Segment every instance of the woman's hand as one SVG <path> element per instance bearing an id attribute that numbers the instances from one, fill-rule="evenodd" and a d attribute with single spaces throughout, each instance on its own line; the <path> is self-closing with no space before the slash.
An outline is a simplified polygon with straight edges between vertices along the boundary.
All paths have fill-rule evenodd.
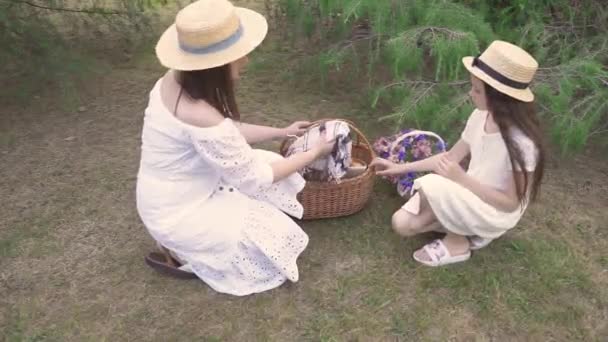
<path id="1" fill-rule="evenodd" d="M 324 157 L 330 154 L 334 149 L 336 144 L 336 140 L 334 139 L 327 141 L 326 136 L 326 132 L 322 132 L 315 146 L 312 147 L 311 150 L 314 154 L 316 159 Z"/>
<path id="2" fill-rule="evenodd" d="M 315 145 L 313 145 L 308 151 L 293 154 L 285 159 L 280 159 L 270 164 L 273 172 L 273 182 L 275 182 L 285 178 L 297 171 L 301 170 L 312 163 L 317 159 L 325 156 L 332 152 L 336 145 L 336 140 L 334 139 L 327 141 L 325 134 L 322 134 Z"/>
<path id="3" fill-rule="evenodd" d="M 369 166 L 375 169 L 375 174 L 379 176 L 394 176 L 402 174 L 405 172 L 403 165 L 397 164 L 385 159 L 376 157 Z"/>
<path id="4" fill-rule="evenodd" d="M 297 121 L 284 128 L 283 131 L 284 131 L 286 136 L 299 136 L 304 134 L 307 130 L 307 129 L 311 124 L 310 122 L 306 121 Z"/>
<path id="5" fill-rule="evenodd" d="M 435 172 L 439 175 L 451 180 L 457 183 L 462 183 L 463 178 L 466 176 L 466 172 L 462 168 L 459 163 L 457 163 L 451 160 L 448 153 L 447 153 L 440 156 L 435 168 Z"/>

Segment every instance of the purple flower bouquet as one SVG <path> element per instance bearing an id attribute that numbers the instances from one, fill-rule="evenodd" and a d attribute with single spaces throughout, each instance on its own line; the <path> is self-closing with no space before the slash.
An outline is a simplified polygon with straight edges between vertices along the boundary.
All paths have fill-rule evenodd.
<path id="1" fill-rule="evenodd" d="M 429 157 L 435 154 L 445 152 L 446 150 L 446 145 L 443 139 L 434 132 L 405 129 L 396 134 L 386 137 L 381 137 L 374 142 L 373 149 L 379 157 L 389 160 L 395 163 L 402 163 L 418 161 Z M 401 176 L 383 177 L 397 185 L 397 191 L 402 196 L 408 196 L 411 192 L 413 186 L 414 180 L 423 174 L 411 172 Z"/>

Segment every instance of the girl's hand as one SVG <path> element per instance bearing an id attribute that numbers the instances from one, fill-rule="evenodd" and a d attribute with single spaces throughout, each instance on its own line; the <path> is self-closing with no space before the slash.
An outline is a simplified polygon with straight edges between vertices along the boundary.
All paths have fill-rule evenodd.
<path id="1" fill-rule="evenodd" d="M 457 183 L 461 183 L 462 180 L 466 174 L 462 168 L 459 163 L 454 162 L 449 158 L 447 154 L 442 154 L 437 163 L 435 172 L 439 175 L 451 180 Z"/>
<path id="2" fill-rule="evenodd" d="M 377 157 L 372 162 L 369 166 L 375 169 L 375 174 L 381 176 L 395 176 L 404 173 L 403 169 L 397 164 L 385 159 Z"/>
<path id="3" fill-rule="evenodd" d="M 283 129 L 285 133 L 286 136 L 299 136 L 304 134 L 307 130 L 307 129 L 311 124 L 310 122 L 306 121 L 297 121 Z"/>

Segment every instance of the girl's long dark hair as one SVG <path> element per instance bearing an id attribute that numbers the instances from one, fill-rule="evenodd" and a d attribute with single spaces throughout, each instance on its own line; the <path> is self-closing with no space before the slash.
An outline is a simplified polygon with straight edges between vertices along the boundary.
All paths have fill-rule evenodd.
<path id="1" fill-rule="evenodd" d="M 523 102 L 502 93 L 496 90 L 484 82 L 488 108 L 500 130 L 501 135 L 505 143 L 513 170 L 522 170 L 524 181 L 522 185 L 519 178 L 514 176 L 518 199 L 522 205 L 526 203 L 527 199 L 526 195 L 529 191 L 531 201 L 535 201 L 538 197 L 544 172 L 545 160 L 545 146 L 539 120 L 536 113 L 534 102 Z M 523 153 L 520 146 L 512 139 L 511 128 L 517 128 L 526 136 L 532 140 L 538 151 L 536 166 L 531 179 L 526 171 Z"/>
<path id="2" fill-rule="evenodd" d="M 239 120 L 240 116 L 234 93 L 234 83 L 231 76 L 230 65 L 228 64 L 222 66 L 205 70 L 185 71 L 177 71 L 177 81 L 181 86 L 183 91 L 193 100 L 203 100 L 212 106 L 221 113 L 224 117 Z"/>

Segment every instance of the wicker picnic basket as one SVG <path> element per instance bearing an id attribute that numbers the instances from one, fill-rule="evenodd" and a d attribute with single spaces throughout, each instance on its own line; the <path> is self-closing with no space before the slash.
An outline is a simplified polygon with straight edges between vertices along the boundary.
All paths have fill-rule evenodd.
<path id="1" fill-rule="evenodd" d="M 303 219 L 306 220 L 347 216 L 359 212 L 367 204 L 373 189 L 375 175 L 369 166 L 364 172 L 351 178 L 343 179 L 338 183 L 330 182 L 307 181 L 305 188 L 298 195 L 298 199 L 304 208 Z M 352 151 L 352 160 L 362 162 L 366 165 L 370 164 L 375 156 L 371 144 L 362 132 L 351 122 L 347 120 L 338 119 L 347 123 L 350 127 L 353 140 Z M 293 138 L 283 140 L 280 150 L 281 154 L 285 156 L 290 145 L 294 142 Z M 312 127 L 334 119 L 325 119 L 314 122 Z M 356 136 L 352 134 L 354 132 Z"/>

